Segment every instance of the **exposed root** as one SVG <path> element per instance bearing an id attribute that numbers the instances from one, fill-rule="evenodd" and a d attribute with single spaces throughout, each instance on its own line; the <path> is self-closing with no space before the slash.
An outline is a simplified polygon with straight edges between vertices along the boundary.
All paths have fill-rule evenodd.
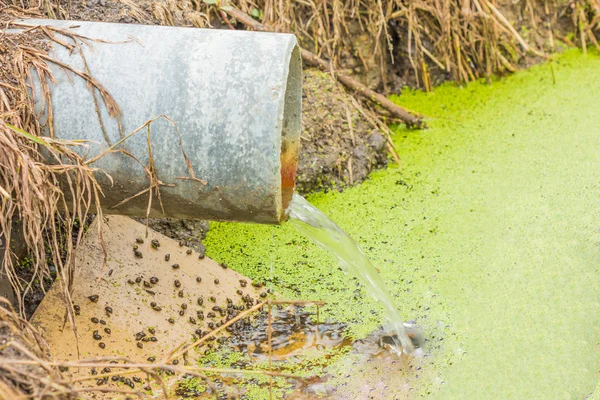
<path id="1" fill-rule="evenodd" d="M 32 290 L 35 281 L 42 282 L 50 276 L 51 267 L 60 279 L 68 307 L 67 318 L 74 327 L 73 312 L 69 299 L 74 275 L 74 247 L 82 237 L 84 230 L 74 231 L 75 224 L 86 220 L 90 207 L 99 203 L 102 192 L 94 177 L 96 170 L 85 162 L 75 149 L 88 145 L 84 142 L 53 139 L 53 115 L 49 86 L 55 81 L 50 68 L 51 63 L 61 65 L 48 54 L 52 45 L 68 45 L 57 38 L 48 29 L 28 29 L 18 33 L 3 31 L 0 37 L 0 56 L 3 67 L 0 71 L 0 194 L 2 200 L 0 207 L 0 240 L 10 244 L 13 225 L 18 222 L 33 263 L 33 275 L 30 282 L 20 281 L 15 269 L 15 259 L 8 245 L 5 249 L 2 268 L 19 296 L 19 310 L 24 313 L 23 297 Z M 117 114 L 118 108 L 108 93 L 86 73 L 68 69 L 101 92 L 101 97 L 107 108 Z M 30 88 L 35 76 L 41 88 L 43 107 L 42 116 L 36 113 Z M 70 36 L 73 48 L 81 39 L 75 36 Z M 44 129 L 50 133 L 49 137 L 41 136 Z M 13 27 L 9 22 L 5 22 L 7 27 Z M 74 237 L 74 241 L 64 239 Z"/>
<path id="2" fill-rule="evenodd" d="M 71 393 L 71 387 L 63 382 L 64 380 L 58 366 L 52 365 L 47 356 L 48 352 L 48 347 L 35 328 L 15 313 L 8 302 L 0 297 L 0 358 L 10 362 L 0 362 L 0 399 L 32 398 L 48 398 L 61 396 L 69 398 L 66 394 Z"/>

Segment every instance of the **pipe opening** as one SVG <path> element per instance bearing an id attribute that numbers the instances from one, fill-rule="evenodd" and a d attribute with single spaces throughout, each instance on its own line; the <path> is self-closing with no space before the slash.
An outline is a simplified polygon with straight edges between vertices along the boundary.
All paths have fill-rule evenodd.
<path id="1" fill-rule="evenodd" d="M 283 116 L 281 138 L 282 138 L 280 158 L 281 165 L 282 213 L 280 217 L 280 221 L 285 220 L 286 216 L 285 212 L 291 200 L 295 190 L 295 181 L 297 169 L 299 153 L 301 126 L 302 77 L 302 65 L 299 47 L 295 46 L 291 54 L 286 86 Z"/>

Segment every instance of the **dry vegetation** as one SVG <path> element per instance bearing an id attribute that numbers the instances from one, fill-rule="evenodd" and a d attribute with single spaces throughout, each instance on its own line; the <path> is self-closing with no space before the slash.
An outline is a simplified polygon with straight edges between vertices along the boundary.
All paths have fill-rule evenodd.
<path id="1" fill-rule="evenodd" d="M 336 68 L 361 74 L 373 88 L 377 88 L 386 92 L 390 86 L 397 90 L 395 75 L 404 76 L 402 82 L 431 91 L 433 83 L 449 78 L 458 82 L 467 82 L 499 72 L 511 72 L 535 58 L 545 58 L 555 50 L 557 41 L 580 46 L 585 50 L 590 44 L 599 47 L 595 34 L 600 20 L 599 6 L 597 0 L 300 0 L 141 0 L 113 0 L 122 4 L 127 18 L 144 23 L 157 23 L 165 25 L 187 25 L 199 27 L 244 28 L 239 20 L 228 15 L 231 9 L 238 10 L 275 31 L 296 33 L 304 49 L 321 58 L 331 61 Z M 53 16 L 70 18 L 69 4 L 63 2 L 51 7 Z"/>
<path id="2" fill-rule="evenodd" d="M 0 208 L 0 228 L 2 240 L 10 243 L 12 230 L 16 223 L 21 225 L 24 239 L 33 259 L 33 279 L 28 282 L 20 281 L 15 269 L 15 260 L 8 245 L 4 254 L 2 268 L 7 274 L 20 299 L 31 290 L 34 281 L 43 281 L 50 273 L 49 262 L 53 267 L 64 288 L 65 298 L 69 298 L 70 288 L 73 282 L 73 241 L 63 239 L 73 237 L 74 221 L 84 221 L 92 204 L 99 202 L 100 190 L 94 178 L 95 170 L 73 150 L 79 146 L 86 146 L 83 142 L 72 142 L 55 139 L 51 128 L 49 138 L 41 135 L 44 122 L 52 127 L 52 109 L 49 94 L 49 86 L 54 80 L 48 64 L 57 62 L 48 55 L 49 44 L 70 46 L 76 51 L 80 39 L 71 35 L 74 44 L 65 43 L 55 37 L 55 32 L 49 29 L 33 29 L 22 33 L 3 34 L 0 38 L 0 54 L 2 66 L 0 78 L 0 194 L 2 201 Z M 29 80 L 33 73 L 39 80 L 44 98 L 45 108 L 41 116 L 35 113 L 33 99 L 28 90 Z M 101 97 L 116 114 L 118 110 L 108 94 L 98 85 Z M 92 84 L 98 84 L 92 78 L 83 72 L 73 71 Z M 75 236 L 76 245 L 84 231 L 80 230 Z M 20 311 L 24 312 L 24 305 L 20 301 Z M 68 318 L 72 321 L 72 313 L 70 309 Z M 71 212 L 61 212 L 67 209 Z"/>

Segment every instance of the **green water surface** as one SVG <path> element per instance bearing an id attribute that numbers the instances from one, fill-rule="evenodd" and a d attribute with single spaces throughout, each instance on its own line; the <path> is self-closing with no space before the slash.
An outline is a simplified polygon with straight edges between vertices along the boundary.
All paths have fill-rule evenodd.
<path id="1" fill-rule="evenodd" d="M 428 117 L 428 131 L 408 131 L 398 128 L 394 139 L 404 167 L 391 166 L 373 174 L 367 182 L 344 192 L 312 195 L 308 199 L 353 236 L 380 270 L 404 318 L 418 321 L 428 339 L 422 380 L 417 382 L 409 397 L 425 396 L 442 399 L 583 399 L 597 388 L 600 362 L 600 59 L 571 50 L 553 62 L 555 81 L 548 63 L 489 84 L 475 83 L 463 88 L 448 85 L 437 88 L 434 94 L 408 92 L 393 100 Z M 329 255 L 287 226 L 277 227 L 222 223 L 213 223 L 207 239 L 208 255 L 255 279 L 271 281 L 274 289 L 286 298 L 327 300 L 324 317 L 349 323 L 348 334 L 360 339 L 375 329 L 382 318 L 381 307 L 350 278 L 342 273 Z M 361 370 L 343 371 L 350 364 L 338 361 L 328 369 L 340 381 L 373 378 L 374 371 Z M 404 398 L 390 387 L 374 398 Z M 346 398 L 363 398 L 350 390 Z"/>

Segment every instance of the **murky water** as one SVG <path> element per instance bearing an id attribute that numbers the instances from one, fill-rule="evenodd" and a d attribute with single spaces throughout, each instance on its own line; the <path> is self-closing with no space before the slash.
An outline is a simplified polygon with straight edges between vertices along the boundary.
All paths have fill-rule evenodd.
<path id="1" fill-rule="evenodd" d="M 291 224 L 337 258 L 344 272 L 358 278 L 372 296 L 382 304 L 388 320 L 395 335 L 394 340 L 397 346 L 389 347 L 408 354 L 413 352 L 414 346 L 406 331 L 405 326 L 381 277 L 375 268 L 354 240 L 341 229 L 329 218 L 300 195 L 295 193 L 288 209 Z"/>

